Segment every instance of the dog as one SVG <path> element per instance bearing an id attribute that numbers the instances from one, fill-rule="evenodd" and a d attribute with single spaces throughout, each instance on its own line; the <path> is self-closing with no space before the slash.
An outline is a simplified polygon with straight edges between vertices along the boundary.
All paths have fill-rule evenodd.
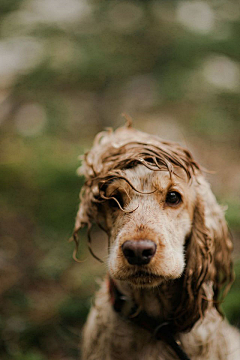
<path id="1" fill-rule="evenodd" d="M 86 179 L 80 194 L 80 206 L 77 214 L 73 238 L 78 246 L 78 231 L 86 226 L 88 230 L 89 247 L 91 252 L 91 227 L 94 222 L 108 234 L 108 257 L 107 261 L 108 273 L 97 294 L 83 332 L 82 356 L 83 360 L 167 360 L 175 359 L 208 360 L 240 360 L 240 338 L 238 330 L 227 323 L 220 309 L 221 300 L 226 294 L 233 280 L 232 262 L 231 258 L 232 246 L 222 208 L 218 204 L 203 174 L 202 170 L 189 151 L 174 142 L 164 141 L 156 136 L 147 134 L 134 129 L 129 121 L 124 127 L 119 128 L 114 132 L 110 129 L 97 135 L 91 150 L 85 154 L 81 170 Z"/>

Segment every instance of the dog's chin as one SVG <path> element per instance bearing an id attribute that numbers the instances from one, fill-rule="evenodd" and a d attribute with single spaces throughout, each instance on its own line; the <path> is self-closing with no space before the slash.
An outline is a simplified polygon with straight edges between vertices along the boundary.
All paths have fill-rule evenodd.
<path id="1" fill-rule="evenodd" d="M 138 288 L 146 288 L 151 287 L 151 288 L 159 286 L 161 284 L 166 281 L 165 277 L 151 273 L 148 273 L 144 271 L 137 271 L 137 272 L 125 276 L 117 277 L 115 278 L 122 281 L 126 281 L 128 283 L 132 286 Z"/>

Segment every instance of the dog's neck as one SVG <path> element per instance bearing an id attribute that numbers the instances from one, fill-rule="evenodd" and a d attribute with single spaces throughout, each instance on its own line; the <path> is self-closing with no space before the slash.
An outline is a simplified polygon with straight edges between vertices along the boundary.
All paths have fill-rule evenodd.
<path id="1" fill-rule="evenodd" d="M 174 329 L 172 321 L 167 321 L 166 317 L 167 311 L 165 315 L 163 309 L 166 309 L 165 304 L 166 304 L 165 300 L 171 300 L 164 298 L 164 303 L 161 295 L 159 298 L 160 288 L 157 292 L 152 290 L 147 292 L 146 289 L 133 289 L 130 284 L 118 282 L 118 286 L 115 280 L 108 278 L 108 284 L 110 295 L 110 300 L 115 311 L 120 314 L 121 317 L 144 329 L 149 331 L 156 340 L 161 340 L 170 346 L 180 360 L 189 360 L 189 358 L 176 340 L 175 338 L 176 334 L 176 329 Z"/>
<path id="2" fill-rule="evenodd" d="M 141 288 L 133 287 L 130 283 L 123 281 L 113 280 L 114 288 L 122 295 L 130 302 L 137 311 L 143 311 L 150 317 L 154 317 L 161 323 L 166 322 L 171 323 L 174 332 L 182 332 L 189 331 L 199 319 L 203 317 L 206 311 L 208 311 L 214 307 L 213 294 L 213 283 L 210 281 L 203 283 L 201 289 L 202 298 L 204 299 L 203 307 L 200 311 L 197 305 L 189 299 L 186 287 L 183 286 L 183 277 L 175 280 L 164 281 L 156 287 L 152 288 Z"/>
<path id="3" fill-rule="evenodd" d="M 169 320 L 170 315 L 173 311 L 177 301 L 179 300 L 179 282 L 167 281 L 163 281 L 158 287 L 150 288 L 139 288 L 133 287 L 130 283 L 123 281 L 118 280 L 114 280 L 115 285 L 120 292 L 135 303 L 139 309 L 145 311 L 148 315 L 153 317 L 157 317 L 163 321 Z"/>

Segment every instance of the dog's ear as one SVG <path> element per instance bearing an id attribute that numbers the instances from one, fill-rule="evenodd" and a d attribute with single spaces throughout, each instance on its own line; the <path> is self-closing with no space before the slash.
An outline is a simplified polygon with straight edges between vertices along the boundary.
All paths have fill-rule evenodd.
<path id="1" fill-rule="evenodd" d="M 226 285 L 230 285 L 233 279 L 232 262 L 231 258 L 232 246 L 222 208 L 218 204 L 206 180 L 200 175 L 195 182 L 197 192 L 197 196 L 194 213 L 192 231 L 186 245 L 186 266 L 183 278 L 184 287 L 186 291 L 182 301 L 188 304 L 189 310 L 192 314 L 194 318 L 193 323 L 198 318 L 202 316 L 208 305 L 213 304 L 220 313 L 219 304 L 220 306 L 219 296 L 223 287 L 226 286 L 226 292 L 230 288 Z"/>
<path id="2" fill-rule="evenodd" d="M 84 185 L 81 190 L 80 195 L 80 203 L 78 211 L 76 217 L 74 230 L 74 234 L 77 234 L 78 231 L 86 226 L 90 228 L 96 216 L 97 209 L 92 202 L 92 199 L 93 195 L 90 187 Z"/>
<path id="3" fill-rule="evenodd" d="M 80 203 L 78 211 L 76 216 L 75 225 L 72 238 L 70 240 L 74 241 L 76 246 L 73 255 L 74 259 L 78 262 L 77 256 L 79 241 L 78 232 L 79 234 L 80 229 L 85 228 L 87 229 L 88 247 L 90 252 L 98 261 L 103 262 L 97 255 L 93 252 L 91 244 L 91 230 L 94 223 L 109 236 L 109 233 L 107 228 L 103 210 L 102 205 L 103 201 L 99 200 L 99 189 L 98 185 L 94 185 L 91 180 L 87 180 L 83 186 L 80 193 Z"/>
<path id="4" fill-rule="evenodd" d="M 91 188 L 85 185 L 87 184 L 85 183 L 82 188 L 80 194 L 80 203 L 78 211 L 76 217 L 74 229 L 72 237 L 70 240 L 75 242 L 75 249 L 73 253 L 73 257 L 76 261 L 80 261 L 77 258 L 78 249 L 79 243 L 79 239 L 78 234 L 80 230 L 81 229 L 87 227 L 88 242 L 88 246 L 90 251 L 93 255 L 93 256 L 99 260 L 101 260 L 94 254 L 93 253 L 91 247 L 91 238 L 90 234 L 91 228 L 93 224 L 96 220 L 97 207 L 95 203 L 93 205 L 92 201 L 93 193 Z"/>

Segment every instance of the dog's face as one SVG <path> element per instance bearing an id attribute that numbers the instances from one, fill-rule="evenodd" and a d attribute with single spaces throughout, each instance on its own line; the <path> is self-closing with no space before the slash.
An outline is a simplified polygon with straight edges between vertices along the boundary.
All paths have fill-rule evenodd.
<path id="1" fill-rule="evenodd" d="M 91 250 L 91 226 L 95 223 L 105 230 L 109 236 L 108 268 L 111 277 L 131 283 L 134 287 L 155 287 L 159 285 L 178 285 L 179 305 L 172 315 L 180 332 L 190 329 L 208 307 L 206 288 L 212 287 L 214 305 L 219 312 L 219 295 L 224 286 L 230 283 L 233 278 L 231 257 L 232 245 L 222 209 L 218 204 L 198 164 L 193 158 L 190 152 L 179 145 L 133 129 L 130 125 L 117 129 L 114 133 L 110 130 L 98 134 L 95 139 L 93 148 L 85 154 L 81 170 L 86 180 L 80 194 L 81 201 L 76 219 L 73 238 L 76 244 L 76 253 L 78 245 L 78 231 L 87 225 L 89 246 Z"/>
<path id="2" fill-rule="evenodd" d="M 113 278 L 128 281 L 134 286 L 142 287 L 151 286 L 156 286 L 164 279 L 176 279 L 182 275 L 185 264 L 184 244 L 190 234 L 193 217 L 195 198 L 194 182 L 189 181 L 185 172 L 179 169 L 170 176 L 169 171 L 152 171 L 142 165 L 123 171 L 123 176 L 128 179 L 129 183 L 122 179 L 116 179 L 106 186 L 106 196 L 114 198 L 104 204 L 105 210 L 106 224 L 110 234 L 110 249 L 108 261 L 108 266 L 110 274 Z M 124 209 L 120 209 L 119 204 Z"/>

